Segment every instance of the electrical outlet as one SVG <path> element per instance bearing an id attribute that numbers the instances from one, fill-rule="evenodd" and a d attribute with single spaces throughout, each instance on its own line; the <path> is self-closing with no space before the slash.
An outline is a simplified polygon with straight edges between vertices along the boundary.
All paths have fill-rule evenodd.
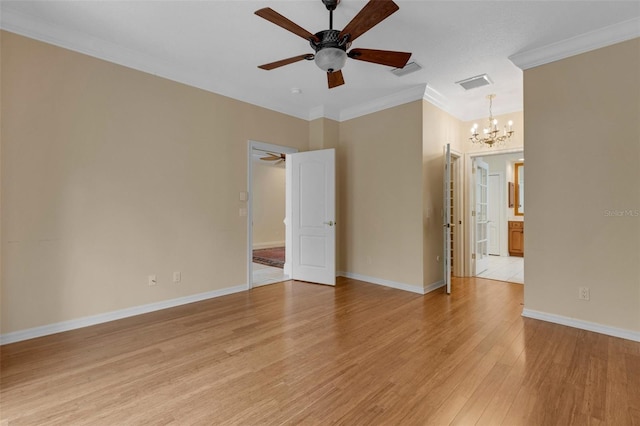
<path id="1" fill-rule="evenodd" d="M 156 275 L 149 275 L 148 278 L 148 285 L 151 286 L 155 286 L 157 283 L 157 279 Z"/>
<path id="2" fill-rule="evenodd" d="M 181 281 L 181 273 L 180 271 L 177 271 L 173 272 L 173 282 L 176 283 L 180 283 Z"/>
<path id="3" fill-rule="evenodd" d="M 581 300 L 590 300 L 590 289 L 586 287 L 580 287 L 579 289 L 579 293 L 578 298 Z"/>

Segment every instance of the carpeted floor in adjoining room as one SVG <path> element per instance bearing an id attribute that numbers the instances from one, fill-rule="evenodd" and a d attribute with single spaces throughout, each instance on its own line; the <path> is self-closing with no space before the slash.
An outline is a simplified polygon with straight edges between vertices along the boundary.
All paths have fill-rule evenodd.
<path id="1" fill-rule="evenodd" d="M 274 248 L 270 248 L 253 250 L 253 262 L 269 266 L 280 268 L 284 268 L 285 256 L 285 247 L 276 247 Z"/>

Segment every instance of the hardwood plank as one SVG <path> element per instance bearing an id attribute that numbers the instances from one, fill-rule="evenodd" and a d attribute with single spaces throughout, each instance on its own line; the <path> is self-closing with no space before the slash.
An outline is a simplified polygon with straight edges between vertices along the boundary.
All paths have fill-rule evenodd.
<path id="1" fill-rule="evenodd" d="M 3 346 L 0 352 L 0 424 L 112 425 L 117 424 L 201 424 L 242 425 L 265 424 L 477 424 L 481 425 L 550 424 L 636 424 L 640 417 L 640 344 L 522 317 L 522 285 L 472 278 L 453 279 L 453 295 L 447 296 L 441 290 L 422 296 L 341 277 L 335 288 L 291 281 L 109 323 Z"/>

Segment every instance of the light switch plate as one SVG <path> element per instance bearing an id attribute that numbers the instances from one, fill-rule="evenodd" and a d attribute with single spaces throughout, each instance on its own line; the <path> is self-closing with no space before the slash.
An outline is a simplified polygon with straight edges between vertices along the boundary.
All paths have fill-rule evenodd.
<path id="1" fill-rule="evenodd" d="M 247 201 L 248 199 L 248 192 L 244 191 L 243 191 L 239 193 L 239 200 L 242 201 Z"/>

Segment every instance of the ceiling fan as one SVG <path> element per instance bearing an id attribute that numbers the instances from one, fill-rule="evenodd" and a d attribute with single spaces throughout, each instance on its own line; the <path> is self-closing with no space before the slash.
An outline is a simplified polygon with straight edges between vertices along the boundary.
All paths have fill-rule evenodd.
<path id="1" fill-rule="evenodd" d="M 354 40 L 398 10 L 400 8 L 391 0 L 370 0 L 342 31 L 333 29 L 333 12 L 341 0 L 321 0 L 329 11 L 329 29 L 313 34 L 278 13 L 270 8 L 264 8 L 256 11 L 255 14 L 309 41 L 316 54 L 304 54 L 258 66 L 266 71 L 303 60 L 315 60 L 316 65 L 327 73 L 329 89 L 342 85 L 344 81 L 341 69 L 345 65 L 347 57 L 357 60 L 390 66 L 397 68 L 404 68 L 412 53 L 381 50 L 355 48 L 347 52 Z"/>
<path id="2" fill-rule="evenodd" d="M 282 163 L 286 161 L 286 155 L 282 153 L 276 154 L 270 152 L 266 152 L 267 156 L 265 157 L 261 157 L 260 160 L 267 161 L 271 161 L 275 162 L 272 164 L 278 164 Z"/>

